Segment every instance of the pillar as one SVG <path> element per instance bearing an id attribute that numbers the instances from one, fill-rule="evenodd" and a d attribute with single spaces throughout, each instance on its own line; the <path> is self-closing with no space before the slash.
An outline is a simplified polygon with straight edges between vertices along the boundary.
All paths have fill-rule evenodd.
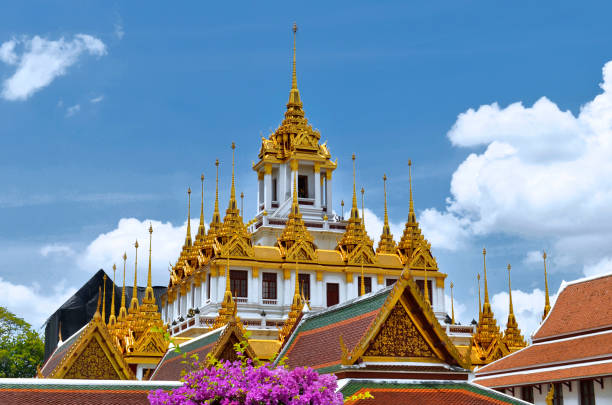
<path id="1" fill-rule="evenodd" d="M 271 164 L 265 164 L 264 167 L 264 209 L 270 212 L 271 207 L 272 189 L 272 177 L 271 179 L 272 168 Z"/>
<path id="2" fill-rule="evenodd" d="M 333 213 L 332 200 L 332 171 L 328 169 L 326 172 L 326 205 L 327 213 L 326 211 L 327 216 L 331 219 L 332 211 Z"/>
<path id="3" fill-rule="evenodd" d="M 315 197 L 314 206 L 316 208 L 320 208 L 321 206 L 321 197 L 320 176 L 320 166 L 317 162 L 314 165 L 314 184 L 315 194 L 314 199 Z"/>
<path id="4" fill-rule="evenodd" d="M 298 167 L 299 163 L 298 160 L 293 159 L 290 163 L 291 169 L 290 186 L 291 194 L 291 198 L 293 198 L 293 193 L 294 187 L 293 189 L 293 184 L 294 178 L 297 182 Z"/>

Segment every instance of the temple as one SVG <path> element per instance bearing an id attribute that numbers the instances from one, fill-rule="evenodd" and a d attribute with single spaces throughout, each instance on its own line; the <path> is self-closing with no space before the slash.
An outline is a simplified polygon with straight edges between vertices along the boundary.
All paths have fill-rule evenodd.
<path id="1" fill-rule="evenodd" d="M 321 373 L 334 373 L 341 382 L 341 391 L 347 396 L 366 391 L 374 393 L 376 403 L 415 403 L 526 404 L 509 389 L 517 384 L 491 377 L 512 369 L 496 366 L 534 348 L 521 334 L 513 309 L 510 264 L 508 268 L 509 314 L 503 331 L 493 313 L 489 295 L 485 248 L 483 252 L 484 303 L 480 297 L 480 277 L 478 273 L 479 313 L 473 324 L 459 325 L 455 319 L 452 284 L 450 316 L 445 309 L 446 274 L 441 271 L 417 219 L 412 182 L 412 161 L 408 161 L 409 200 L 406 209 L 407 219 L 401 236 L 391 234 L 387 204 L 387 174 L 382 175 L 384 194 L 384 222 L 376 247 L 364 224 L 365 189 L 358 186 L 358 157 L 352 154 L 352 195 L 347 217 L 334 212 L 332 180 L 339 163 L 307 119 L 297 81 L 296 50 L 296 25 L 294 29 L 291 86 L 282 124 L 262 140 L 258 156 L 252 167 L 258 187 L 255 216 L 247 221 L 238 202 L 235 168 L 239 147 L 231 142 L 231 178 L 228 206 L 222 214 L 219 198 L 219 159 L 215 163 L 213 214 L 206 227 L 204 174 L 200 175 L 199 225 L 194 235 L 191 228 L 192 189 L 187 190 L 187 228 L 184 242 L 171 268 L 167 287 L 152 287 L 153 228 L 149 226 L 147 285 L 139 288 L 138 241 L 134 243 L 133 286 L 126 286 L 127 254 L 122 254 L 123 275 L 121 285 L 116 284 L 116 265 L 107 295 L 107 274 L 101 271 L 47 321 L 47 358 L 32 386 L 59 398 L 65 390 L 76 390 L 70 379 L 105 380 L 91 385 L 94 397 L 106 390 L 126 398 L 114 398 L 117 403 L 131 396 L 145 400 L 143 387 L 172 388 L 190 368 L 180 353 L 198 358 L 236 359 L 234 344 L 245 341 L 245 356 L 275 363 L 285 358 L 288 367 L 310 367 Z M 551 310 L 545 266 L 546 295 L 542 331 L 555 315 L 555 305 Z M 16 398 L 14 392 L 0 383 L 0 398 Z M 139 380 L 144 384 L 120 382 L 115 385 L 109 380 Z M 54 379 L 59 386 L 47 384 L 44 379 Z M 476 371 L 479 384 L 471 382 Z"/>

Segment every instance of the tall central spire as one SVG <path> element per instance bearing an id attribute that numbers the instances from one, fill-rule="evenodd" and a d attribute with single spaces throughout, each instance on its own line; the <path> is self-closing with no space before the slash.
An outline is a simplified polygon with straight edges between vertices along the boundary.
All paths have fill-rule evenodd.
<path id="1" fill-rule="evenodd" d="M 152 265 L 151 267 L 152 261 L 152 237 L 153 229 L 151 223 L 149 229 L 150 238 L 149 251 L 148 272 L 147 285 L 145 293 L 145 296 L 143 300 L 143 304 L 155 304 L 155 299 L 152 286 Z"/>
<path id="2" fill-rule="evenodd" d="M 490 307 L 488 291 L 487 273 L 486 264 L 486 250 L 487 249 L 483 248 L 483 261 L 484 281 L 484 307 Z"/>
<path id="3" fill-rule="evenodd" d="M 409 215 L 408 222 L 415 223 L 416 221 L 416 216 L 414 210 L 414 206 L 412 189 L 411 172 L 411 160 L 408 161 L 409 171 Z"/>
<path id="4" fill-rule="evenodd" d="M 126 290 L 125 286 L 126 274 L 126 265 L 127 255 L 124 251 L 123 259 L 124 263 L 123 270 L 123 282 L 122 291 L 121 306 L 120 308 L 118 320 L 120 321 L 124 321 L 125 320 L 127 315 L 126 306 Z"/>
<path id="5" fill-rule="evenodd" d="M 137 250 L 139 246 L 138 241 L 136 240 L 134 245 L 135 249 L 135 268 L 134 281 L 132 297 L 130 304 L 129 312 L 132 314 L 133 313 L 137 312 L 139 308 L 139 305 L 137 295 Z"/>
<path id="6" fill-rule="evenodd" d="M 198 230 L 196 237 L 196 241 L 198 242 L 202 242 L 206 235 L 206 233 L 204 221 L 204 209 L 203 211 L 204 203 L 204 174 L 201 174 L 201 205 L 200 220 Z"/>
<path id="7" fill-rule="evenodd" d="M 377 253 L 382 253 L 391 254 L 395 253 L 396 245 L 390 230 L 388 215 L 387 206 L 387 198 L 386 183 L 387 179 L 386 175 L 387 174 L 383 175 L 384 191 L 384 222 L 382 231 L 377 249 Z"/>
<path id="8" fill-rule="evenodd" d="M 288 105 L 288 106 L 300 106 L 301 108 L 302 103 L 301 103 L 299 91 L 297 85 L 296 62 L 296 44 L 297 24 L 294 23 L 293 28 L 293 55 L 292 78 L 292 83 Z"/>

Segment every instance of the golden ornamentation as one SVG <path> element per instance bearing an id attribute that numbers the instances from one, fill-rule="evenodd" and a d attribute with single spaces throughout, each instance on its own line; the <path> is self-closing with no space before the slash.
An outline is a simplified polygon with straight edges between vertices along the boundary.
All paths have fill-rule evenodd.
<path id="1" fill-rule="evenodd" d="M 406 357 L 417 357 L 432 358 L 436 357 L 419 331 L 411 320 L 409 315 L 401 305 L 396 305 L 391 311 L 385 323 L 374 340 L 371 342 L 369 347 L 364 354 L 365 356 Z"/>
<path id="2" fill-rule="evenodd" d="M 544 270 L 545 282 L 545 303 L 544 310 L 542 318 L 542 322 L 544 320 L 550 311 L 551 307 L 550 303 L 548 286 L 547 275 L 546 260 L 547 256 L 545 250 L 543 253 Z"/>
<path id="3" fill-rule="evenodd" d="M 387 179 L 386 175 L 383 175 L 384 189 L 384 222 L 382 231 L 376 253 L 382 253 L 391 254 L 395 253 L 397 247 L 390 230 L 388 215 L 387 206 L 387 198 L 386 183 Z"/>
<path id="4" fill-rule="evenodd" d="M 96 379 L 115 380 L 120 379 L 110 360 L 106 356 L 102 348 L 95 338 L 90 341 L 90 342 L 73 363 L 64 375 L 65 379 Z"/>
<path id="5" fill-rule="evenodd" d="M 240 320 L 236 317 L 237 309 L 237 304 L 233 298 L 232 293 L 230 287 L 230 276 L 229 259 L 229 255 L 227 258 L 227 265 L 225 273 L 226 283 L 226 287 L 223 300 L 221 304 L 221 308 L 219 309 L 219 313 L 215 320 L 213 324 L 212 329 L 216 329 L 225 325 L 232 319 Z"/>
<path id="6" fill-rule="evenodd" d="M 509 297 L 509 313 L 507 323 L 507 325 L 502 341 L 506 346 L 510 353 L 518 350 L 526 346 L 526 342 L 520 332 L 513 310 L 512 296 L 510 276 L 511 267 L 509 263 L 507 267 L 508 271 Z"/>
<path id="7" fill-rule="evenodd" d="M 279 333 L 279 339 L 282 343 L 289 335 L 299 319 L 300 315 L 301 315 L 305 305 L 305 301 L 299 290 L 299 277 L 298 262 L 296 258 L 295 281 L 294 294 L 288 317 Z"/>
<path id="8" fill-rule="evenodd" d="M 347 225 L 346 230 L 338 244 L 337 249 L 341 252 L 344 259 L 348 264 L 373 264 L 375 260 L 375 253 L 373 247 L 373 241 L 368 236 L 363 222 L 360 217 L 357 205 L 355 178 L 355 156 L 354 153 L 352 157 L 353 163 L 353 192 L 351 213 Z"/>

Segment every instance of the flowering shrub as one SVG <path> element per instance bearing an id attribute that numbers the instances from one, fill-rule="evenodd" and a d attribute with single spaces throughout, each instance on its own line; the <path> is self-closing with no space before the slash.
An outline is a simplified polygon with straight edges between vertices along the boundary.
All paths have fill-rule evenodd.
<path id="1" fill-rule="evenodd" d="M 275 367 L 268 364 L 257 366 L 249 358 L 234 361 L 216 362 L 212 365 L 193 371 L 184 377 L 184 385 L 170 392 L 159 390 L 150 393 L 149 400 L 152 405 L 185 405 L 199 404 L 222 405 L 334 405 L 344 404 L 342 394 L 336 392 L 336 377 L 332 375 L 320 375 L 310 368 L 298 368 L 290 370 L 281 366 Z"/>

